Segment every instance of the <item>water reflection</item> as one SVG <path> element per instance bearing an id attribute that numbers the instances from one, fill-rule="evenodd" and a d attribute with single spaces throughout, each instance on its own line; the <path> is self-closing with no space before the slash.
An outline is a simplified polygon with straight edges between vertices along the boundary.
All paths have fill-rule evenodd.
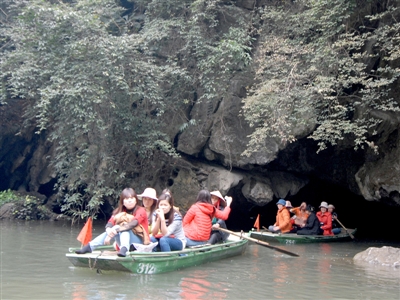
<path id="1" fill-rule="evenodd" d="M 326 244 L 321 244 L 321 245 L 320 249 L 323 255 L 318 259 L 317 270 L 316 275 L 318 279 L 319 293 L 323 299 L 329 296 L 329 286 L 331 282 L 331 249 L 332 251 L 331 244 L 324 243 Z"/>
<path id="2" fill-rule="evenodd" d="M 193 270 L 193 271 L 190 277 L 183 277 L 179 285 L 181 289 L 180 296 L 183 299 L 208 299 L 212 298 L 217 299 L 226 299 L 226 288 L 223 283 L 211 278 L 216 278 L 215 273 L 218 273 L 217 269 L 212 272 L 207 272 L 204 270 Z"/>

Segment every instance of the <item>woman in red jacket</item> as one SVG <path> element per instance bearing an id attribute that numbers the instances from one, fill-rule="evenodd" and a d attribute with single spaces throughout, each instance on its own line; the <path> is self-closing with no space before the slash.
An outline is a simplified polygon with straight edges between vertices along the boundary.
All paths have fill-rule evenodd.
<path id="1" fill-rule="evenodd" d="M 323 230 L 323 235 L 331 236 L 334 235 L 332 231 L 332 216 L 328 211 L 328 203 L 326 202 L 321 202 L 320 209 L 320 211 L 316 214 L 320 222 L 321 226 L 320 228 Z"/>
<path id="2" fill-rule="evenodd" d="M 111 217 L 106 225 L 106 230 L 101 234 L 86 245 L 82 249 L 75 251 L 78 254 L 90 253 L 98 247 L 98 246 L 111 244 L 111 240 L 115 239 L 120 249 L 117 255 L 124 258 L 129 249 L 131 244 L 135 243 L 139 244 L 143 244 L 142 238 L 133 233 L 132 229 L 140 224 L 144 231 L 143 233 L 145 236 L 144 240 L 149 240 L 148 223 L 147 215 L 145 209 L 141 207 L 137 200 L 137 193 L 131 188 L 125 188 L 121 193 L 118 207 L 113 212 Z M 119 223 L 123 215 L 130 220 Z"/>
<path id="3" fill-rule="evenodd" d="M 206 244 L 209 239 L 212 225 L 212 219 L 215 217 L 219 219 L 226 220 L 228 217 L 231 210 L 230 207 L 233 198 L 228 198 L 225 209 L 223 211 L 216 209 L 213 205 L 211 201 L 211 196 L 209 190 L 201 190 L 198 195 L 196 201 L 190 208 L 186 214 L 183 220 L 183 226 L 186 238 L 187 243 L 186 244 L 188 247 Z"/>

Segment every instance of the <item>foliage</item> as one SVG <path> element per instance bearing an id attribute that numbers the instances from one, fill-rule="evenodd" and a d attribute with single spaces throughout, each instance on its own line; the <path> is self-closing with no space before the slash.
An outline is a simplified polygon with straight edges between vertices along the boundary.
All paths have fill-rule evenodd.
<path id="1" fill-rule="evenodd" d="M 5 42 L 1 59 L 4 86 L 1 101 L 5 102 L 8 96 L 30 100 L 25 112 L 26 124 L 36 124 L 37 133 L 44 132 L 57 148 L 52 162 L 59 181 L 56 186 L 63 211 L 75 218 L 84 218 L 95 215 L 105 200 L 116 199 L 121 189 L 131 183 L 137 173 L 151 172 L 149 166 L 156 164 L 154 157 L 160 151 L 172 156 L 177 156 L 169 138 L 163 132 L 165 125 L 162 116 L 165 112 L 180 115 L 183 126 L 197 124 L 189 118 L 186 111 L 196 101 L 221 96 L 226 89 L 233 74 L 249 63 L 251 40 L 244 19 L 240 16 L 235 27 L 222 29 L 218 27 L 219 14 L 223 13 L 224 1 L 141 0 L 134 4 L 146 11 L 146 17 L 139 32 L 130 30 L 131 19 L 121 17 L 123 10 L 114 0 L 94 0 L 63 1 L 21 0 L 9 5 L 10 15 L 16 16 L 2 25 L 0 34 Z M 195 95 L 198 89 L 203 91 L 198 100 Z"/>
<path id="2" fill-rule="evenodd" d="M 143 53 L 140 36 L 118 35 L 110 29 L 119 18 L 120 10 L 113 1 L 81 1 L 71 4 L 58 3 L 52 4 L 46 1 L 19 1 L 16 9 L 20 10 L 19 17 L 4 31 L 10 38 L 15 50 L 6 53 L 2 61 L 8 78 L 9 91 L 13 97 L 27 98 L 32 102 L 26 112 L 27 120 L 36 120 L 38 133 L 46 130 L 51 141 L 57 145 L 54 166 L 59 178 L 57 189 L 64 198 L 62 209 L 73 216 L 84 216 L 96 213 L 104 198 L 115 196 L 126 182 L 123 181 L 124 164 L 134 157 L 142 158 L 165 139 L 162 133 L 153 129 L 150 135 L 148 129 L 153 126 L 151 116 L 164 109 L 163 92 L 158 85 L 175 71 L 170 67 L 166 68 L 155 65 L 151 57 Z M 153 143 L 141 143 L 142 139 Z"/>
<path id="3" fill-rule="evenodd" d="M 244 102 L 243 115 L 255 129 L 250 138 L 249 149 L 243 154 L 248 155 L 253 151 L 262 149 L 269 138 L 279 139 L 282 144 L 294 141 L 299 133 L 312 132 L 309 138 L 316 140 L 320 151 L 326 148 L 328 144 L 335 145 L 346 137 L 353 140 L 355 150 L 367 145 L 378 151 L 373 142 L 376 126 L 381 121 L 373 115 L 375 111 L 399 111 L 398 104 L 390 93 L 391 89 L 400 76 L 400 69 L 396 66 L 399 56 L 399 23 L 396 18 L 399 10 L 395 6 L 379 6 L 376 1 L 363 2 L 336 0 L 302 0 L 283 5 L 279 3 L 260 9 L 263 25 L 258 32 L 264 37 L 256 55 L 257 66 L 256 73 L 257 82 L 250 90 L 250 95 Z M 382 7 L 382 11 L 377 11 L 378 7 Z M 368 15 L 368 9 L 373 13 Z"/>
<path id="4" fill-rule="evenodd" d="M 2 191 L 0 191 L 0 207 L 6 203 L 17 202 L 21 200 L 21 197 L 13 191 L 9 189 L 8 190 Z"/>
<path id="5" fill-rule="evenodd" d="M 12 209 L 12 213 L 16 219 L 29 220 L 39 220 L 48 219 L 50 212 L 47 207 L 43 206 L 41 200 L 35 197 L 27 195 L 27 196 L 23 197 L 23 200 L 17 203 Z"/>
<path id="6" fill-rule="evenodd" d="M 152 1 L 148 6 L 146 12 L 147 22 L 143 29 L 143 36 L 149 48 L 153 48 L 168 56 L 169 61 L 178 61 L 181 66 L 194 71 L 191 77 L 190 85 L 203 91 L 198 100 L 218 98 L 222 97 L 226 91 L 230 79 L 233 75 L 251 62 L 250 52 L 253 39 L 249 33 L 249 29 L 252 25 L 251 22 L 247 22 L 242 12 L 238 9 L 228 10 L 223 0 L 198 0 L 194 1 L 170 0 L 168 1 Z M 230 14 L 235 17 L 237 23 L 224 28 L 219 21 L 224 14 Z M 162 45 L 175 46 L 171 49 L 163 49 Z"/>
<path id="7" fill-rule="evenodd" d="M 10 190 L 6 190 L 4 191 L 0 191 L 0 207 L 7 203 L 12 203 L 14 204 L 11 211 L 15 219 L 30 220 L 36 220 L 47 219 L 51 212 L 43 205 L 43 201 L 33 196 L 29 195 L 22 195 L 17 192 Z"/>

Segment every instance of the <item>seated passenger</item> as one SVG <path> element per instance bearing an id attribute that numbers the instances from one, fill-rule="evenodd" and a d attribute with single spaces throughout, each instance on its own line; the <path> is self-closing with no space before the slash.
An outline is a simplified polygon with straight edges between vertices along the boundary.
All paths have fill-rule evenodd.
<path id="1" fill-rule="evenodd" d="M 214 217 L 212 221 L 212 229 L 210 238 L 207 243 L 208 244 L 215 244 L 224 241 L 229 237 L 229 233 L 218 230 L 220 228 L 222 228 L 227 229 L 225 221 L 221 219 Z M 222 196 L 222 194 L 218 191 L 214 191 L 210 193 L 211 195 L 211 201 L 215 208 L 222 211 L 224 210 L 226 205 L 226 201 Z"/>
<path id="2" fill-rule="evenodd" d="M 145 209 L 141 207 L 137 200 L 137 193 L 131 188 L 125 188 L 121 193 L 117 208 L 113 212 L 111 217 L 106 225 L 106 230 L 101 234 L 91 241 L 80 250 L 75 251 L 75 253 L 80 254 L 90 253 L 99 246 L 104 245 L 110 245 L 112 239 L 115 239 L 120 250 L 117 255 L 124 258 L 133 243 L 140 244 L 144 244 L 148 245 L 150 242 L 148 231 L 148 221 Z"/>
<path id="3" fill-rule="evenodd" d="M 301 228 L 297 230 L 297 234 L 300 235 L 315 235 L 322 234 L 322 230 L 320 228 L 320 223 L 314 211 L 314 209 L 311 205 L 307 205 L 305 209 L 305 213 L 307 214 L 307 219 L 305 224 L 300 225 Z"/>
<path id="4" fill-rule="evenodd" d="M 326 210 L 328 210 L 328 206 L 327 202 L 321 202 L 320 209 L 320 211 L 316 214 L 320 222 L 320 227 L 323 231 L 323 235 L 330 236 L 334 235 L 332 232 L 332 215 Z"/>
<path id="5" fill-rule="evenodd" d="M 153 232 L 151 227 L 155 216 L 154 213 L 155 210 L 157 205 L 157 199 L 156 190 L 152 188 L 146 188 L 142 194 L 137 195 L 140 200 L 142 200 L 143 207 L 145 208 L 148 220 L 149 228 L 149 233 Z"/>
<path id="6" fill-rule="evenodd" d="M 330 204 L 328 206 L 328 212 L 331 213 L 332 217 L 332 231 L 335 236 L 341 232 L 341 229 L 336 220 L 337 218 L 337 213 L 335 212 L 334 211 L 335 208 L 334 205 Z"/>
<path id="7" fill-rule="evenodd" d="M 159 243 L 160 252 L 178 251 L 183 250 L 186 245 L 186 240 L 185 235 L 183 229 L 182 221 L 182 217 L 180 213 L 174 209 L 174 200 L 170 192 L 165 192 L 159 196 L 158 200 L 157 209 L 155 210 L 156 216 L 152 228 L 152 232 L 151 241 Z"/>
<path id="8" fill-rule="evenodd" d="M 206 244 L 210 238 L 210 234 L 212 225 L 212 219 L 215 217 L 219 219 L 226 220 L 228 217 L 231 210 L 230 207 L 233 198 L 228 198 L 226 208 L 222 211 L 217 209 L 212 205 L 211 200 L 211 195 L 209 191 L 205 190 L 201 190 L 198 195 L 196 201 L 189 209 L 184 217 L 183 221 L 183 225 L 187 243 L 186 245 L 189 247 Z"/>
<path id="9" fill-rule="evenodd" d="M 298 228 L 295 224 L 294 220 L 295 216 L 294 216 L 290 218 L 290 223 L 292 226 L 291 231 L 290 229 L 290 233 L 296 233 Z M 291 216 L 291 210 L 293 207 L 290 201 L 286 201 L 286 205 L 285 206 L 289 212 L 289 216 Z"/>
<path id="10" fill-rule="evenodd" d="M 306 206 L 307 206 L 306 202 L 302 202 L 300 206 L 290 209 L 290 212 L 294 214 L 294 215 L 292 218 L 292 224 L 293 224 L 299 227 L 302 227 L 303 224 L 304 226 L 306 222 L 309 214 L 306 213 Z"/>
<path id="11" fill-rule="evenodd" d="M 292 228 L 292 224 L 290 222 L 290 214 L 288 210 L 287 208 L 286 210 L 286 202 L 284 199 L 280 199 L 276 204 L 277 204 L 278 208 L 276 219 L 276 221 L 274 225 L 269 226 L 268 230 L 274 233 L 288 233 L 290 232 Z"/>

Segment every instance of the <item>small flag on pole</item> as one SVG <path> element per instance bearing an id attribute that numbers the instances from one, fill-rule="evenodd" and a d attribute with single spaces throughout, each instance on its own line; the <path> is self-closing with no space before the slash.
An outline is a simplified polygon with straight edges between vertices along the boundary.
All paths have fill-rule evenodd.
<path id="1" fill-rule="evenodd" d="M 259 217 L 260 216 L 259 213 L 253 227 L 258 229 L 256 230 L 259 231 L 260 230 Z"/>
<path id="2" fill-rule="evenodd" d="M 92 219 L 90 216 L 82 229 L 79 234 L 77 238 L 77 240 L 81 242 L 83 244 L 81 245 L 86 245 L 91 241 L 92 237 Z"/>

